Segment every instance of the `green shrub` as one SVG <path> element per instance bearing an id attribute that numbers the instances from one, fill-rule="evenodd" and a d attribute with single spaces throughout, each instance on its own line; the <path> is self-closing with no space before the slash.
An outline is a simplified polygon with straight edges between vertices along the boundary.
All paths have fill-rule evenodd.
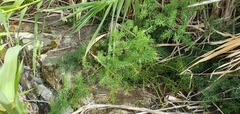
<path id="1" fill-rule="evenodd" d="M 105 50 L 98 50 L 97 55 L 97 60 L 103 67 L 99 72 L 98 76 L 100 81 L 100 85 L 105 85 L 111 88 L 114 90 L 119 87 L 126 87 L 126 85 L 129 85 L 140 82 L 145 78 L 143 77 L 149 77 L 146 75 L 147 76 L 142 77 L 141 73 L 147 71 L 146 68 L 147 67 L 152 64 L 156 62 L 157 58 L 156 49 L 150 45 L 154 43 L 153 41 L 149 36 L 145 34 L 143 30 L 139 30 L 137 26 L 133 26 L 132 21 L 128 21 L 125 25 L 122 25 L 122 29 L 114 32 L 112 36 L 114 40 L 113 44 L 113 48 L 110 54 Z"/>
<path id="2" fill-rule="evenodd" d="M 193 13 L 196 10 L 187 8 L 185 7 L 188 5 L 189 1 L 183 1 L 179 2 L 178 0 L 174 0 L 169 3 L 164 5 L 164 8 L 160 7 L 160 5 L 154 0 L 145 0 L 141 7 L 141 12 L 139 17 L 141 18 L 142 24 L 141 26 L 145 29 L 148 29 L 147 33 L 150 33 L 152 38 L 155 39 L 158 43 L 165 42 L 169 37 L 174 42 L 182 42 L 188 45 L 191 45 L 192 41 L 191 40 L 190 35 L 185 34 L 188 21 L 190 17 Z"/>

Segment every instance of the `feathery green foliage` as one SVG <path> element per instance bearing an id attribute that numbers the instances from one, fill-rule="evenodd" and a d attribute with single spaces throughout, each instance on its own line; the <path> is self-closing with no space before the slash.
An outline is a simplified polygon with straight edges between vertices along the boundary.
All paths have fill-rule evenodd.
<path id="1" fill-rule="evenodd" d="M 83 51 L 77 51 L 71 55 L 65 57 L 65 63 L 76 64 L 83 63 L 84 67 L 84 75 L 86 72 L 88 78 L 94 78 L 94 84 L 98 83 L 102 86 L 110 88 L 112 97 L 119 89 L 128 88 L 133 86 L 150 85 L 155 90 L 160 102 L 166 94 L 175 94 L 178 98 L 177 94 L 179 91 L 186 95 L 190 93 L 194 94 L 202 90 L 205 90 L 190 100 L 203 100 L 210 104 L 213 102 L 219 106 L 224 112 L 231 113 L 235 113 L 239 111 L 236 106 L 240 104 L 234 100 L 238 99 L 239 94 L 238 85 L 238 78 L 224 78 L 214 83 L 215 76 L 212 80 L 207 77 L 200 77 L 189 74 L 180 75 L 181 72 L 185 70 L 190 61 L 194 60 L 195 56 L 206 52 L 215 46 L 205 46 L 204 50 L 196 46 L 192 48 L 193 54 L 186 56 L 188 53 L 184 55 L 162 63 L 158 63 L 158 57 L 166 57 L 170 55 L 172 51 L 172 47 L 154 47 L 154 43 L 182 43 L 180 45 L 192 47 L 193 43 L 195 37 L 186 34 L 190 18 L 196 10 L 188 5 L 200 0 L 185 1 L 173 0 L 166 4 L 159 4 L 157 0 L 152 0 L 134 1 L 134 19 L 125 21 L 126 13 L 124 15 L 123 21 L 118 20 L 119 16 L 122 16 L 119 7 L 126 5 L 125 11 L 128 11 L 130 0 L 124 1 L 109 1 L 107 5 L 104 1 L 98 1 L 87 3 L 82 3 L 70 6 L 67 6 L 62 9 L 75 8 L 80 7 L 82 8 L 66 17 L 68 18 L 82 11 L 89 11 L 75 22 L 75 30 L 78 30 L 87 23 L 93 15 L 99 14 L 102 19 L 100 26 L 109 25 L 105 23 L 110 21 L 110 28 L 106 27 L 110 32 L 107 37 L 108 39 L 103 38 L 95 42 L 99 31 L 101 27 L 97 29 L 97 31 L 87 47 L 84 59 L 81 61 Z M 192 69 L 192 71 L 204 72 L 206 67 L 209 68 L 208 71 L 213 71 L 216 66 L 218 66 L 218 60 L 213 60 L 200 65 L 199 65 Z M 219 23 L 216 21 L 209 21 L 212 17 L 207 19 L 210 23 L 210 29 L 206 28 L 205 35 L 207 36 L 212 33 L 213 28 L 217 28 Z M 67 93 L 73 88 L 67 86 L 63 91 Z M 219 36 L 211 36 L 212 40 L 210 41 L 216 41 Z M 227 26 L 221 25 L 219 29 L 223 27 L 227 30 L 230 24 Z M 67 104 L 67 100 L 65 99 L 62 104 Z M 162 88 L 167 88 L 168 91 L 163 91 Z M 230 100 L 223 100 L 226 98 L 233 98 Z M 92 84 L 92 80 L 88 82 Z M 63 95 L 59 95 L 61 99 Z M 208 23 L 203 20 L 203 23 Z M 89 56 L 86 55 L 89 51 Z M 209 11 L 209 9 L 203 9 Z"/>
<path id="2" fill-rule="evenodd" d="M 141 12 L 139 17 L 143 23 L 142 24 L 143 27 L 148 30 L 147 32 L 151 33 L 152 38 L 156 39 L 157 42 L 164 42 L 165 40 L 170 38 L 174 42 L 182 42 L 188 45 L 191 45 L 192 41 L 189 35 L 185 34 L 188 21 L 191 15 L 193 14 L 194 10 L 185 7 L 188 5 L 189 1 L 183 1 L 179 2 L 178 0 L 174 0 L 170 3 L 165 5 L 164 7 L 160 7 L 160 5 L 154 0 L 145 0 L 141 7 Z"/>
<path id="3" fill-rule="evenodd" d="M 150 45 L 154 43 L 153 41 L 149 36 L 144 33 L 144 30 L 139 30 L 138 26 L 133 26 L 132 21 L 128 21 L 127 20 L 126 25 L 122 25 L 122 29 L 121 30 L 117 30 L 113 33 L 112 37 L 114 40 L 113 45 L 114 43 L 114 48 L 110 53 L 106 50 L 98 50 L 97 59 L 97 60 L 103 67 L 100 72 L 99 76 L 100 80 L 100 84 L 108 86 L 114 90 L 116 90 L 116 87 L 124 87 L 124 85 L 128 85 L 132 83 L 128 83 L 130 82 L 135 83 L 140 81 L 144 79 L 142 78 L 140 74 L 145 71 L 145 68 L 149 65 L 155 62 L 156 62 L 157 56 L 155 48 Z"/>
<path id="4" fill-rule="evenodd" d="M 78 108 L 81 104 L 81 98 L 85 98 L 86 97 L 88 93 L 87 86 L 84 84 L 81 72 L 79 72 L 75 77 L 73 82 L 70 74 L 66 74 L 64 78 L 64 87 L 59 93 L 56 100 L 55 101 L 51 103 L 51 114 L 62 113 L 68 108 L 70 107 L 74 108 Z"/>

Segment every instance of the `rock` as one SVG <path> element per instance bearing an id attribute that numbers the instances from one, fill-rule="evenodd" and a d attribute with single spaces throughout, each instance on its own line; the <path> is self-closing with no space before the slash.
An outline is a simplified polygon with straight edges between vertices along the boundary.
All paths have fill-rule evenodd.
<path id="1" fill-rule="evenodd" d="M 61 114 L 70 114 L 74 111 L 70 106 L 67 108 L 62 110 Z"/>
<path id="2" fill-rule="evenodd" d="M 41 95 L 44 99 L 45 100 L 49 102 L 50 100 L 54 99 L 54 95 L 53 95 L 52 91 L 42 84 L 40 85 L 38 85 L 37 90 L 39 95 Z"/>
<path id="3" fill-rule="evenodd" d="M 30 92 L 25 95 L 27 96 L 29 100 L 34 100 L 38 99 L 36 95 L 34 93 Z"/>
<path id="4" fill-rule="evenodd" d="M 157 100 L 152 96 L 148 95 L 142 91 L 144 90 L 140 89 L 137 89 L 137 88 L 131 91 L 125 92 L 124 91 L 124 90 L 119 91 L 116 95 L 115 94 L 116 99 L 115 103 L 119 105 L 124 105 L 140 107 L 150 108 L 153 104 L 153 101 Z M 101 87 L 95 87 L 92 92 L 94 97 L 92 101 L 93 101 L 97 104 L 111 104 L 112 102 L 111 96 L 109 94 L 109 90 L 106 89 Z"/>
<path id="5" fill-rule="evenodd" d="M 45 102 L 44 101 L 50 102 L 49 101 L 54 99 L 54 97 L 53 92 L 49 89 L 43 84 L 44 80 L 40 78 L 40 74 L 37 70 L 36 75 L 35 77 L 33 71 L 31 68 L 24 66 L 24 70 L 23 70 L 21 79 L 20 80 L 20 91 L 23 92 L 27 90 L 33 89 L 33 90 L 28 92 L 24 95 L 24 99 L 26 99 L 30 102 L 27 109 L 32 113 L 36 114 L 41 113 L 42 110 L 48 110 L 49 104 Z M 39 101 L 43 101 L 44 102 L 37 102 Z"/>
<path id="6" fill-rule="evenodd" d="M 38 36 L 38 40 L 36 46 L 39 48 L 41 48 L 41 53 L 46 53 L 48 51 L 53 49 L 57 47 L 57 44 L 55 40 L 58 37 L 63 37 L 61 36 L 55 36 L 51 34 L 47 34 L 45 33 L 43 34 L 39 34 Z M 27 50 L 30 51 L 32 51 L 34 47 L 34 35 L 33 33 L 25 32 L 20 32 L 18 35 L 16 32 L 15 37 L 17 37 L 18 36 L 23 44 L 28 44 L 27 46 Z"/>
<path id="7" fill-rule="evenodd" d="M 41 65 L 43 65 L 42 67 L 42 71 L 41 76 L 50 86 L 56 90 L 57 90 L 61 89 L 62 85 L 61 80 L 63 78 L 59 77 L 62 75 L 56 70 L 58 67 L 58 66 L 52 64 L 54 63 L 49 62 L 47 63 Z"/>
<path id="8" fill-rule="evenodd" d="M 63 39 L 63 41 L 61 47 L 63 47 L 63 48 L 68 46 L 75 47 L 77 46 L 79 41 L 77 41 L 77 40 L 72 37 L 74 36 L 69 35 L 65 35 Z"/>
<path id="9" fill-rule="evenodd" d="M 95 101 L 93 97 L 93 94 L 91 94 L 87 97 L 82 99 L 82 105 L 84 105 L 95 104 Z"/>
<path id="10" fill-rule="evenodd" d="M 28 67 L 24 67 L 24 68 L 21 79 L 20 78 L 20 82 L 24 90 L 28 90 L 34 88 L 36 88 L 38 84 L 34 81 L 34 77 L 35 78 L 40 76 L 39 75 L 37 72 L 35 77 L 34 76 L 34 74 L 32 70 Z"/>
<path id="11" fill-rule="evenodd" d="M 30 103 L 30 107 L 31 105 L 30 109 L 27 110 L 30 110 L 32 114 L 37 114 L 39 110 L 39 108 L 37 104 L 35 103 Z"/>

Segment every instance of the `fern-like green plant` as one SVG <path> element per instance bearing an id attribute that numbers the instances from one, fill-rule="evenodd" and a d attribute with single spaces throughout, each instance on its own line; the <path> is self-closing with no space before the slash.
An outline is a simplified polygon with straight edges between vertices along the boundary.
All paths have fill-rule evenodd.
<path id="1" fill-rule="evenodd" d="M 148 31 L 147 32 L 151 34 L 152 38 L 156 39 L 157 42 L 161 43 L 166 41 L 166 39 L 171 39 L 171 41 L 176 42 L 182 42 L 188 45 L 191 45 L 191 39 L 189 35 L 185 34 L 188 23 L 189 17 L 193 14 L 194 10 L 186 7 L 190 1 L 183 1 L 179 2 L 178 0 L 173 0 L 168 4 L 162 6 L 159 4 L 154 0 L 145 0 L 141 6 L 141 12 L 139 16 L 141 21 L 142 21 L 142 27 L 144 27 L 144 29 L 148 29 Z"/>
<path id="2" fill-rule="evenodd" d="M 71 74 L 66 74 L 64 77 L 64 88 L 59 92 L 57 97 L 51 104 L 51 114 L 57 114 L 65 112 L 63 111 L 70 107 L 75 108 L 79 108 L 81 106 L 81 102 L 82 98 L 85 98 L 88 94 L 88 88 L 84 82 L 83 78 L 82 77 L 82 73 L 80 72 L 74 77 L 74 81 L 71 81 Z"/>
<path id="3" fill-rule="evenodd" d="M 117 90 L 116 88 L 126 87 L 135 83 L 138 83 L 143 81 L 143 77 L 141 77 L 141 73 L 145 71 L 147 66 L 155 62 L 156 62 L 157 58 L 156 50 L 155 48 L 151 46 L 154 42 L 147 34 L 145 34 L 144 30 L 140 30 L 137 26 L 134 26 L 133 21 L 127 21 L 126 24 L 122 25 L 121 29 L 117 30 L 112 34 L 114 49 L 112 49 L 109 53 L 108 48 L 101 48 L 106 50 L 98 50 L 96 56 L 94 56 L 95 58 L 103 67 L 99 72 L 99 76 L 100 84 L 105 86 L 105 85 L 111 88 L 111 92 L 116 94 Z M 108 47 L 108 45 L 105 46 Z M 94 47 L 97 48 L 99 47 Z"/>

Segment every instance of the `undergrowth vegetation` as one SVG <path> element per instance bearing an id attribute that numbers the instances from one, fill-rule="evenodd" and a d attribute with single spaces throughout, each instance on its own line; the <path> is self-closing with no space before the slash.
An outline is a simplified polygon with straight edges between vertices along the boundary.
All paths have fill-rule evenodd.
<path id="1" fill-rule="evenodd" d="M 69 73 L 65 75 L 64 82 L 64 90 L 63 88 L 60 92 L 59 90 L 58 96 L 54 103 L 51 103 L 51 114 L 62 113 L 67 112 L 65 111 L 69 109 L 67 108 L 71 108 L 71 107 L 75 109 L 80 107 L 82 103 L 83 98 L 87 97 L 88 93 L 87 86 L 83 81 L 85 81 L 82 79 L 82 75 L 79 71 L 78 75 L 77 73 L 73 82 L 71 79 L 71 74 Z"/>
<path id="2" fill-rule="evenodd" d="M 46 7 L 41 0 L 21 0 L 17 2 L 10 0 L 5 0 L 0 4 L 1 44 L 8 45 L 9 48 L 20 44 L 20 38 L 13 39 L 8 28 L 8 22 L 10 18 L 16 11 L 20 10 L 19 27 L 28 8 L 33 4 L 38 3 L 36 12 L 34 13 L 35 19 L 32 64 L 31 68 L 35 71 L 37 69 L 38 49 L 41 45 L 38 39 L 38 13 L 61 13 L 61 20 L 56 21 L 64 21 L 73 26 L 72 33 L 76 33 L 80 34 L 79 30 L 87 24 L 99 24 L 92 37 L 88 43 L 82 44 L 75 51 L 66 53 L 58 62 L 60 70 L 63 75 L 63 87 L 58 93 L 57 98 L 50 103 L 52 114 L 62 113 L 69 109 L 76 110 L 83 105 L 84 98 L 90 95 L 92 86 L 107 88 L 113 104 L 120 99 L 116 96 L 120 92 L 128 92 L 136 88 L 144 88 L 150 91 L 156 99 L 154 108 L 157 109 L 169 107 L 175 109 L 177 105 L 183 106 L 177 111 L 182 111 L 194 113 L 202 112 L 219 113 L 236 113 L 240 112 L 239 106 L 240 90 L 239 71 L 240 69 L 239 54 L 240 38 L 239 32 L 240 26 L 240 3 L 236 0 L 229 1 L 225 0 L 216 1 L 202 0 L 94 0 L 88 1 L 84 0 L 78 1 L 73 1 L 60 7 L 54 5 L 54 1 L 45 1 L 44 3 L 49 3 L 46 10 L 40 7 Z M 13 107 L 11 103 L 4 104 L 4 100 L 0 99 L 0 111 L 8 111 Z M 180 99 L 180 101 L 169 100 L 168 96 Z M 15 82 L 15 91 L 18 84 L 18 78 Z M 1 76 L 6 72 L 1 69 L 0 72 Z M 0 83 L 0 93 L 2 93 L 2 83 Z M 17 63 L 14 68 L 21 67 Z M 3 96 L 10 97 L 5 95 L 6 89 Z"/>
<path id="3" fill-rule="evenodd" d="M 219 18 L 213 15 L 208 16 L 203 13 L 212 13 L 208 10 L 201 6 L 192 8 L 187 6 L 195 2 L 174 0 L 163 5 L 154 0 L 146 0 L 141 2 L 135 10 L 139 10 L 134 12 L 136 18 L 135 22 L 130 19 L 120 24 L 116 24 L 116 29 L 111 33 L 100 38 L 93 44 L 91 44 L 91 49 L 89 52 L 89 57 L 85 60 L 81 62 L 83 51 L 77 51 L 72 54 L 72 56 L 68 54 L 65 59 L 68 61 L 74 61 L 78 63 L 83 63 L 84 74 L 88 74 L 88 83 L 97 83 L 101 86 L 109 88 L 113 101 L 119 99 L 115 99 L 115 95 L 120 89 L 130 90 L 135 86 L 139 86 L 143 87 L 150 86 L 159 100 L 160 107 L 164 107 L 170 104 L 164 103 L 164 96 L 174 94 L 179 98 L 191 100 L 200 100 L 204 109 L 204 107 L 209 111 L 220 111 L 213 108 L 208 109 L 208 105 L 212 105 L 224 112 L 231 113 L 235 113 L 239 111 L 238 107 L 240 103 L 236 102 L 239 96 L 239 82 L 237 77 L 224 77 L 218 80 L 218 77 L 215 76 L 211 78 L 210 73 L 206 76 L 199 76 L 202 74 L 195 74 L 194 72 L 213 72 L 219 65 L 217 60 L 210 60 L 194 67 L 186 73 L 184 73 L 189 65 L 189 63 L 201 55 L 217 47 L 214 45 L 198 45 L 207 41 L 210 34 L 213 41 L 218 41 L 224 39 L 216 30 L 220 31 L 233 32 L 229 29 L 235 20 L 233 19 L 227 22 L 220 24 L 223 21 L 214 21 Z M 199 21 L 207 22 L 206 28 L 198 27 L 194 23 L 199 15 L 195 12 L 205 15 L 204 19 Z M 188 96 L 183 97 L 179 92 Z M 109 40 L 104 39 L 107 36 Z M 213 6 L 212 11 L 216 8 Z"/>
<path id="4" fill-rule="evenodd" d="M 89 56 L 81 61 L 84 54 L 84 48 L 81 48 L 77 51 L 66 55 L 64 60 L 73 65 L 76 63 L 83 64 L 82 73 L 87 75 L 87 81 L 91 86 L 91 83 L 97 83 L 101 86 L 109 88 L 113 101 L 118 100 L 115 95 L 120 89 L 130 90 L 135 86 L 143 87 L 150 86 L 159 100 L 160 108 L 163 108 L 170 104 L 164 103 L 164 96 L 173 94 L 180 98 L 187 100 L 197 100 L 202 101 L 202 106 L 206 108 L 206 110 L 214 112 L 221 111 L 228 113 L 235 113 L 239 111 L 238 107 L 239 103 L 236 101 L 239 97 L 239 81 L 238 77 L 224 77 L 220 79 L 216 76 L 211 78 L 209 73 L 204 73 L 205 72 L 213 72 L 219 65 L 217 60 L 210 60 L 187 71 L 189 73 L 184 73 L 188 67 L 190 62 L 196 59 L 196 56 L 199 56 L 217 47 L 214 45 L 198 45 L 208 40 L 210 34 L 213 41 L 218 41 L 224 39 L 216 30 L 220 31 L 233 32 L 229 29 L 236 20 L 232 19 L 224 24 L 219 24 L 223 21 L 214 21 L 219 18 L 213 15 L 208 16 L 203 13 L 210 13 L 210 11 L 201 6 L 192 8 L 187 6 L 195 2 L 174 0 L 163 5 L 154 0 L 145 0 L 135 7 L 135 22 L 128 17 L 128 20 L 115 25 L 117 27 L 110 34 L 99 37 L 100 38 L 90 45 Z M 194 23 L 199 15 L 196 12 L 205 16 L 203 20 L 199 20 L 207 23 L 206 28 L 198 27 Z M 65 93 L 68 86 L 66 86 L 59 96 L 60 100 L 62 96 L 67 96 L 69 92 Z M 202 73 L 208 76 L 201 76 L 201 74 L 196 74 L 193 72 L 204 72 Z M 217 107 L 208 109 L 208 104 Z M 109 40 L 104 39 L 107 36 Z M 213 6 L 212 11 L 216 8 Z"/>

